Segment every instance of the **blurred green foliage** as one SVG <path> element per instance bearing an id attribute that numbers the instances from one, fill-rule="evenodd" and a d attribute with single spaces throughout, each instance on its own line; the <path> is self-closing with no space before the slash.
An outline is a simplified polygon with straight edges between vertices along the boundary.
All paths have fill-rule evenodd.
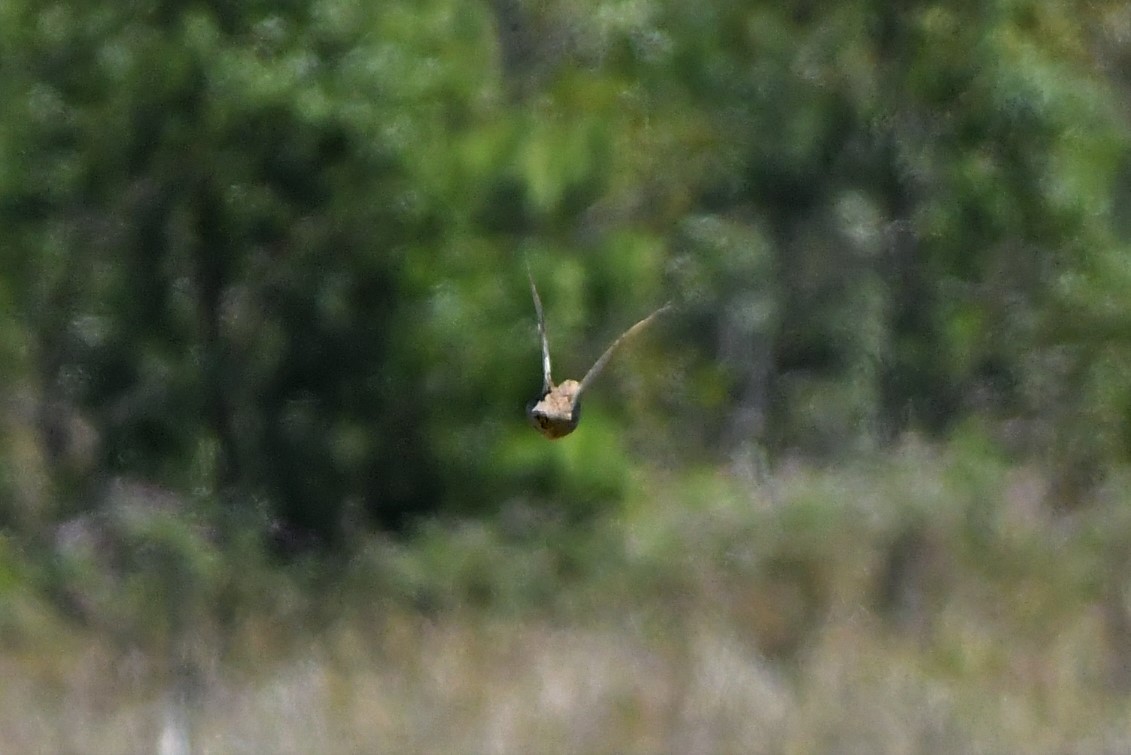
<path id="1" fill-rule="evenodd" d="M 624 495 L 634 455 L 686 468 L 741 452 L 833 458 L 883 447 L 911 430 L 941 437 L 975 426 L 1005 452 L 1046 460 L 1063 501 L 1082 499 L 1131 452 L 1127 221 L 1128 126 L 1117 103 L 1130 77 L 1112 31 L 1124 19 L 1119 3 L 838 3 L 520 2 L 298 0 L 281 4 L 53 3 L 7 0 L 0 8 L 0 224 L 4 227 L 0 293 L 0 376 L 6 392 L 0 526 L 46 538 L 59 522 L 111 506 L 120 480 L 247 511 L 282 543 L 337 542 L 364 527 L 399 529 L 423 514 L 493 515 L 528 509 L 553 519 L 583 519 Z M 579 376 L 617 330 L 669 297 L 678 310 L 601 381 L 577 436 L 549 445 L 523 425 L 521 409 L 540 383 L 524 258 L 544 291 L 557 377 Z"/>

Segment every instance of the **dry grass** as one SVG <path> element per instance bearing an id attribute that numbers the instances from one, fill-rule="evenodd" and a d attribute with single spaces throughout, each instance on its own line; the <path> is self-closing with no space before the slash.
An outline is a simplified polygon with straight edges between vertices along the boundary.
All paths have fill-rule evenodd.
<path id="1" fill-rule="evenodd" d="M 791 669 L 765 659 L 738 630 L 696 617 L 663 628 L 634 623 L 630 614 L 619 624 L 556 626 L 539 620 L 485 621 L 475 616 L 450 616 L 436 621 L 407 616 L 390 618 L 378 632 L 360 626 L 340 627 L 299 653 L 247 675 L 214 669 L 203 674 L 191 712 L 193 751 L 217 753 L 449 752 L 454 753 L 1004 753 L 1127 752 L 1131 746 L 1131 704 L 1088 679 L 1086 660 L 1097 637 L 1094 619 L 1086 617 L 1043 653 L 1008 648 L 1008 640 L 969 625 L 956 629 L 952 641 L 973 655 L 948 668 L 930 651 L 862 620 L 832 621 Z M 5 661 L 1 719 L 6 753 L 152 753 L 170 719 L 172 694 L 154 684 L 149 669 L 129 669 L 130 660 L 93 646 L 71 649 L 63 676 L 47 679 L 24 662 Z"/>
<path id="2" fill-rule="evenodd" d="M 798 473 L 783 477 L 773 505 L 715 477 L 682 487 L 662 481 L 590 540 L 602 552 L 572 554 L 592 567 L 569 579 L 555 576 L 545 544 L 502 547 L 500 538 L 476 525 L 398 549 L 380 542 L 343 579 L 347 587 L 310 605 L 309 613 L 245 613 L 227 633 L 187 632 L 176 642 L 149 639 L 134 647 L 129 636 L 54 628 L 52 636 L 12 644 L 0 660 L 0 728 L 4 753 L 176 753 L 188 739 L 202 753 L 1017 753 L 1118 753 L 1131 751 L 1131 708 L 1110 601 L 1126 613 L 1113 543 L 1126 542 L 1118 517 L 1070 524 L 1041 517 L 1022 493 L 1033 488 L 1029 475 L 1012 470 L 998 473 L 921 455 L 869 473 Z M 430 567 L 439 554 L 462 566 L 447 572 Z M 178 664 L 164 662 L 176 647 Z"/>

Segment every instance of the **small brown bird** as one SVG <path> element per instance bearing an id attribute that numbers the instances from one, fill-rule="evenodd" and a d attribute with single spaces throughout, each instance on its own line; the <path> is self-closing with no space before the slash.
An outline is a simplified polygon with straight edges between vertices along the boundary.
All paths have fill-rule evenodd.
<path id="1" fill-rule="evenodd" d="M 559 439 L 571 433 L 579 424 L 581 413 L 581 396 L 603 369 L 619 345 L 635 333 L 641 330 L 660 314 L 670 308 L 670 302 L 632 326 L 614 341 L 588 371 L 580 382 L 570 379 L 555 386 L 551 377 L 551 364 L 542 304 L 529 268 L 528 273 L 537 319 L 541 343 L 543 382 L 540 398 L 527 404 L 527 417 L 532 426 L 549 439 Z"/>

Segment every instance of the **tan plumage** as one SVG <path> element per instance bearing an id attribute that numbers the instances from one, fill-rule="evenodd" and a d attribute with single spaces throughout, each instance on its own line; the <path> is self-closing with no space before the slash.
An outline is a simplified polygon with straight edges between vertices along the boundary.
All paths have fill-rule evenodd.
<path id="1" fill-rule="evenodd" d="M 569 434 L 578 426 L 581 414 L 580 397 L 602 371 L 619 345 L 646 326 L 660 314 L 670 308 L 670 304 L 666 304 L 629 328 L 611 344 L 580 381 L 568 379 L 555 387 L 551 377 L 551 363 L 542 304 L 532 276 L 528 268 L 528 275 L 535 307 L 541 344 L 543 376 L 543 384 L 540 398 L 530 403 L 527 408 L 527 415 L 531 425 L 549 439 L 557 439 Z"/>

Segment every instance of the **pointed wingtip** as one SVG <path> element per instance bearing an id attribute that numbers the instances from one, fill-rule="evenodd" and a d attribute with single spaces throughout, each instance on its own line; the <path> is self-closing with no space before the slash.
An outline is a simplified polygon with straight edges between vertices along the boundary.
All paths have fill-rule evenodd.
<path id="1" fill-rule="evenodd" d="M 673 304 L 669 301 L 630 327 L 617 338 L 612 343 L 594 364 L 582 379 L 576 393 L 578 398 L 600 374 L 614 353 L 621 344 L 646 327 L 654 320 L 670 308 Z"/>

